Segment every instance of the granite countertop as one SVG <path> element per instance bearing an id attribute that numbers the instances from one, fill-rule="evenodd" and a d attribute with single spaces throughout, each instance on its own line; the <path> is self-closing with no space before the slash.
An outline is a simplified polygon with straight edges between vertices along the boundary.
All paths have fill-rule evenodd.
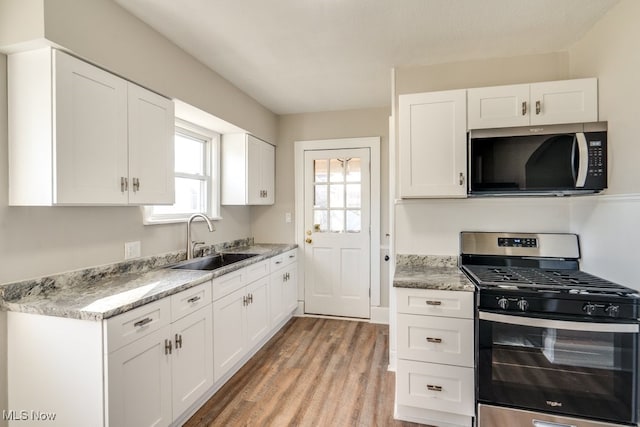
<path id="1" fill-rule="evenodd" d="M 399 255 L 397 257 L 393 286 L 401 288 L 412 288 L 475 292 L 475 286 L 457 266 L 457 257 L 443 256 Z"/>
<path id="2" fill-rule="evenodd" d="M 222 252 L 247 253 L 257 253 L 258 255 L 213 271 L 187 270 L 166 268 L 184 259 L 184 250 L 180 253 L 109 265 L 20 282 L 7 284 L 0 286 L 0 309 L 11 311 L 97 321 L 109 318 L 192 287 L 212 279 L 295 248 L 297 244 L 252 244 L 248 246 L 224 248 Z"/>

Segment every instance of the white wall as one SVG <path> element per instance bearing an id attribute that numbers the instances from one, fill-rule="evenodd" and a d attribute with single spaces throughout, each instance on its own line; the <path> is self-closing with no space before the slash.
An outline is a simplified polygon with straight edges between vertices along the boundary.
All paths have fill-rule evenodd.
<path id="1" fill-rule="evenodd" d="M 640 273 L 637 267 L 639 261 L 637 244 L 640 240 L 640 158 L 640 105 L 637 101 L 640 97 L 640 52 L 638 45 L 640 30 L 637 19 L 640 15 L 640 2 L 633 0 L 623 0 L 613 8 L 569 50 L 571 77 L 597 76 L 599 80 L 599 107 L 600 119 L 608 121 L 609 163 L 609 188 L 603 197 L 572 199 L 572 230 L 580 235 L 583 250 L 582 267 L 589 272 L 640 290 Z"/>

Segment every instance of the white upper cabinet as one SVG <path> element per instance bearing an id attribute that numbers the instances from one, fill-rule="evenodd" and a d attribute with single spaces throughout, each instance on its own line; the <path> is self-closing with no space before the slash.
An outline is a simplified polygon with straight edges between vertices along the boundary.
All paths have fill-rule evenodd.
<path id="1" fill-rule="evenodd" d="M 93 205 L 170 204 L 174 200 L 173 159 L 173 133 L 174 113 L 172 101 L 58 50 L 46 48 L 9 55 L 8 63 L 9 121 L 9 195 L 9 205 Z"/>
<path id="2" fill-rule="evenodd" d="M 275 202 L 275 150 L 274 146 L 249 134 L 224 134 L 222 142 L 222 205 L 269 205 Z"/>
<path id="3" fill-rule="evenodd" d="M 404 198 L 435 197 L 466 197 L 466 90 L 448 91 L 399 95 L 399 158 L 400 196 Z"/>
<path id="4" fill-rule="evenodd" d="M 474 129 L 567 123 L 592 122 L 598 121 L 597 79 L 593 78 L 503 86 L 489 87 L 468 89 L 468 129 Z"/>

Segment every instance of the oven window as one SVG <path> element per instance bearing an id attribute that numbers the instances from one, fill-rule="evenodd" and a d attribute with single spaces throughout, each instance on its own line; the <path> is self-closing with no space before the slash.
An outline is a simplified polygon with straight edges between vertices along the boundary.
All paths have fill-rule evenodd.
<path id="1" fill-rule="evenodd" d="M 480 325 L 479 372 L 479 394 L 482 401 L 550 412 L 628 422 L 635 422 L 635 380 L 637 365 L 637 334 L 581 331 L 515 325 L 481 320 Z"/>

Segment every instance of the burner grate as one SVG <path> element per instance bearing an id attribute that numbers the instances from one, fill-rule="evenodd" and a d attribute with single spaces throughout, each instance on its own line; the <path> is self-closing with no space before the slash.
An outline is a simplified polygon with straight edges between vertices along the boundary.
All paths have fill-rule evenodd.
<path id="1" fill-rule="evenodd" d="M 465 265 L 464 267 L 478 284 L 482 286 L 506 286 L 542 290 L 549 290 L 572 293 L 578 293 L 624 295 L 635 292 L 629 289 L 579 270 L 561 270 L 534 268 L 473 265 Z"/>

